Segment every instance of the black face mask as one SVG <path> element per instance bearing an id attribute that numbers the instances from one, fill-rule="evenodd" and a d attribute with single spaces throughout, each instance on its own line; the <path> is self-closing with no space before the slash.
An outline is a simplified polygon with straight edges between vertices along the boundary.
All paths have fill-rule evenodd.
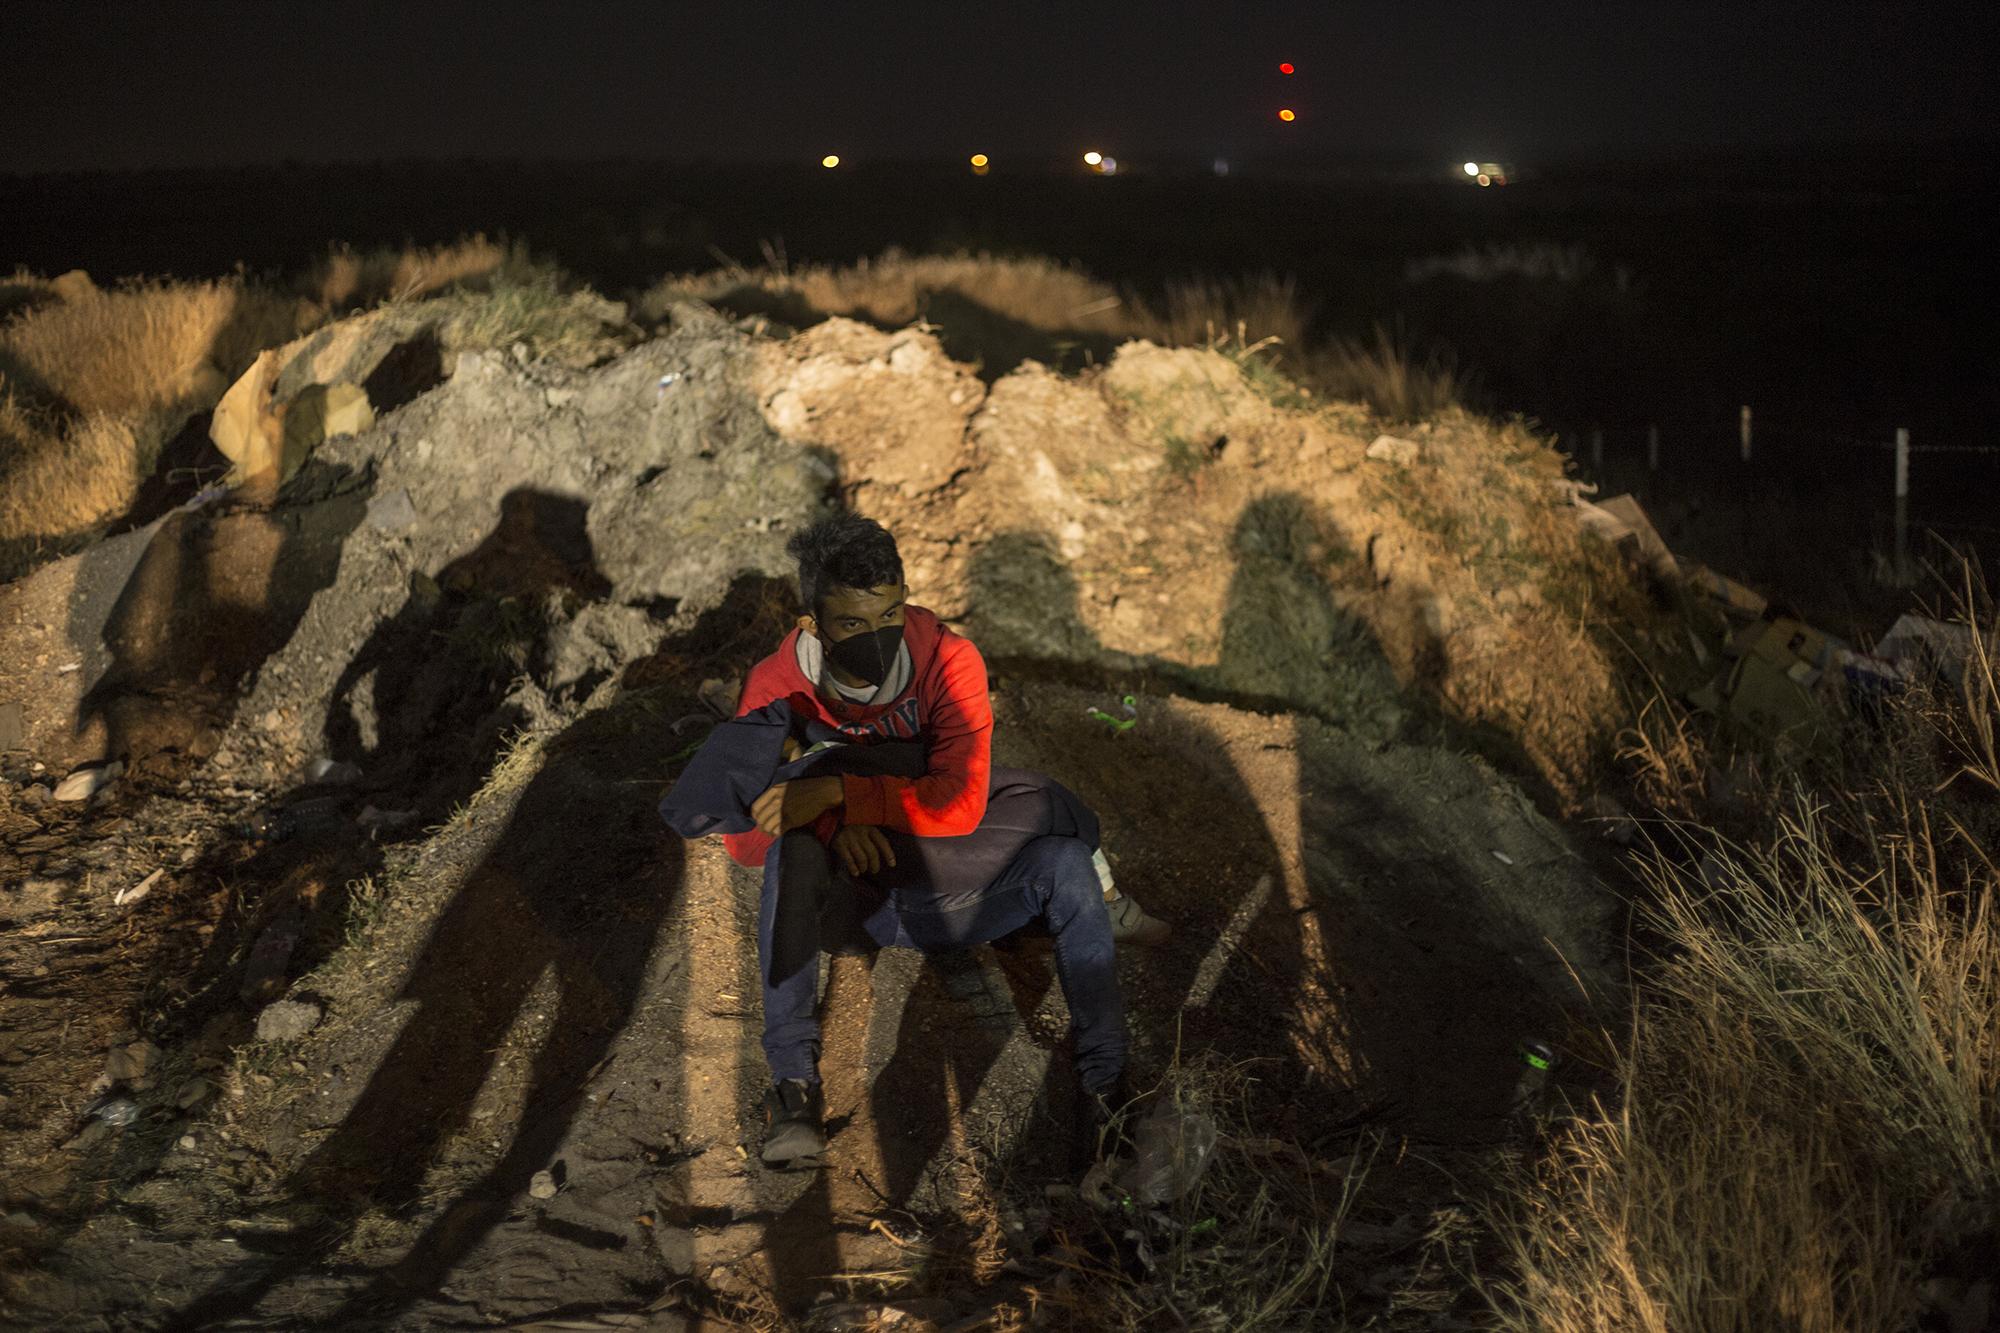
<path id="1" fill-rule="evenodd" d="M 828 658 L 846 672 L 872 686 L 880 686 L 887 678 L 897 659 L 903 638 L 903 625 L 889 625 L 874 631 L 857 634 L 838 641 L 822 640 Z"/>

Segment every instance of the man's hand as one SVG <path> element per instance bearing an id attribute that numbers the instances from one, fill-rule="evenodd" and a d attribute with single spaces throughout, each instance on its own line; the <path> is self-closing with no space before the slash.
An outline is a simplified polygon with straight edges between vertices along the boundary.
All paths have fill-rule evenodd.
<path id="1" fill-rule="evenodd" d="M 775 784 L 754 800 L 751 812 L 758 828 L 774 838 L 792 829 L 811 823 L 827 810 L 842 803 L 844 796 L 840 777 L 827 776 L 792 780 Z"/>
<path id="2" fill-rule="evenodd" d="M 831 847 L 840 857 L 850 875 L 858 876 L 876 873 L 895 864 L 895 857 L 891 846 L 882 829 L 873 825 L 845 825 L 835 835 Z"/>

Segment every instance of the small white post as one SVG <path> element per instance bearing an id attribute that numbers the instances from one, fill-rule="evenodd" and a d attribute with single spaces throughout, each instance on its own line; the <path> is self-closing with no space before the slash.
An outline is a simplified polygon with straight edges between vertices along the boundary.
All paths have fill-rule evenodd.
<path id="1" fill-rule="evenodd" d="M 1895 434 L 1894 522 L 1895 562 L 1895 576 L 1899 582 L 1907 580 L 1909 568 L 1908 555 L 1909 430 L 1898 427 Z"/>
<path id="2" fill-rule="evenodd" d="M 1740 407 L 1739 429 L 1741 456 L 1742 462 L 1749 463 L 1752 457 L 1752 409 L 1747 404 Z"/>
<path id="3" fill-rule="evenodd" d="M 1593 428 L 1590 439 L 1592 468 L 1594 474 L 1601 475 L 1603 468 L 1603 450 L 1604 442 L 1602 428 Z"/>
<path id="4" fill-rule="evenodd" d="M 1659 458 L 1660 434 L 1657 424 L 1649 424 L 1647 439 L 1647 464 L 1649 472 L 1658 472 Z"/>

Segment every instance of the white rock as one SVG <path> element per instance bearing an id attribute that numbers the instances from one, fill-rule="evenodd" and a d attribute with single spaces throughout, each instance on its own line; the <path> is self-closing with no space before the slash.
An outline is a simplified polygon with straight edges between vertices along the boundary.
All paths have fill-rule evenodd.
<path id="1" fill-rule="evenodd" d="M 115 761 L 107 765 L 82 768 L 66 777 L 55 789 L 54 800 L 72 802 L 85 800 L 118 778 L 124 769 L 122 763 Z"/>
<path id="2" fill-rule="evenodd" d="M 300 1037 L 311 1031 L 322 1018 L 322 1010 L 318 1005 L 303 1001 L 279 1001 L 266 1007 L 258 1016 L 256 1034 L 260 1040 L 285 1040 Z"/>
<path id="3" fill-rule="evenodd" d="M 538 1200 L 553 1199 L 559 1191 L 551 1172 L 545 1169 L 536 1173 L 532 1178 L 529 1187 L 530 1196 Z"/>
<path id="4" fill-rule="evenodd" d="M 1399 467 L 1415 464 L 1421 456 L 1421 449 L 1417 443 L 1385 434 L 1377 437 L 1367 448 L 1366 455 L 1371 460 L 1387 462 Z"/>

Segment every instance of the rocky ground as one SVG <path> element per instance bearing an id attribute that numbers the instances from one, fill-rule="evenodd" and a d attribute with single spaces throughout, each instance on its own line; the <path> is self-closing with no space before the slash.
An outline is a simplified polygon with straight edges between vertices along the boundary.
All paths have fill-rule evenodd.
<path id="1" fill-rule="evenodd" d="M 1314 403 L 1244 354 L 1129 345 L 1105 368 L 1066 378 L 1029 363 L 988 384 L 927 333 L 834 322 L 775 337 L 686 304 L 651 338 L 593 367 L 468 351 L 364 434 L 328 440 L 276 496 L 213 495 L 0 588 L 0 703 L 18 703 L 0 790 L 4 1311 L 20 1327 L 641 1327 L 881 1319 L 970 1328 L 1015 1320 L 1061 1282 L 1062 1132 L 1071 1111 L 1063 1011 L 1044 946 L 836 962 L 826 979 L 831 1155 L 821 1171 L 775 1175 L 756 1166 L 755 874 L 660 826 L 652 807 L 743 672 L 789 623 L 784 537 L 836 502 L 883 519 L 901 538 L 913 594 L 975 637 L 993 665 L 999 759 L 1055 773 L 1100 811 L 1121 884 L 1178 927 L 1166 949 L 1122 959 L 1140 1083 L 1169 1086 L 1206 1060 L 1247 1072 L 1253 1139 L 1344 1160 L 1363 1134 L 1402 1145 L 1374 1179 L 1343 1254 L 1352 1313 L 1452 1327 L 1450 1299 L 1397 1296 L 1414 1240 L 1453 1199 L 1438 1159 L 1506 1141 L 1523 1036 L 1553 1034 L 1615 988 L 1616 907 L 1561 817 L 1577 807 L 1610 715 L 1616 675 L 1574 608 L 1600 570 L 1569 516 L 1559 460 L 1527 434 L 1457 418 L 1384 440 L 1357 409 Z M 1135 724 L 1119 732 L 1089 717 L 1131 695 Z"/>

